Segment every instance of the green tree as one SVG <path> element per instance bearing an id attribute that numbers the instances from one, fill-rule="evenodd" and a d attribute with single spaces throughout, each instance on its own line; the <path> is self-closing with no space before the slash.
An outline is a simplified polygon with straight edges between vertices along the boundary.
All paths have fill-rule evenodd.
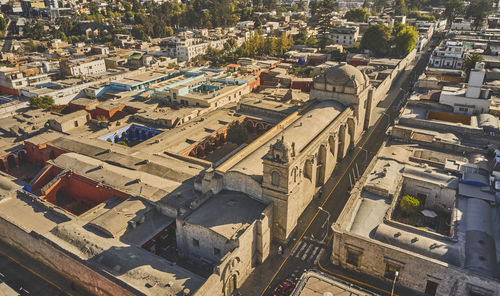
<path id="1" fill-rule="evenodd" d="M 387 0 L 375 0 L 372 9 L 372 14 L 381 12 L 386 6 L 387 4 Z"/>
<path id="2" fill-rule="evenodd" d="M 37 96 L 35 97 L 31 97 L 29 100 L 30 107 L 36 109 L 44 109 L 46 110 L 54 106 L 54 101 L 52 97 L 48 96 L 43 96 L 39 97 Z"/>
<path id="3" fill-rule="evenodd" d="M 276 49 L 277 53 L 279 56 L 283 56 L 284 54 L 285 53 L 290 50 L 293 45 L 293 40 L 291 36 L 285 33 L 283 33 L 276 41 Z"/>
<path id="4" fill-rule="evenodd" d="M 408 216 L 413 215 L 417 213 L 419 209 L 421 204 L 420 200 L 416 198 L 409 195 L 406 195 L 401 198 L 399 205 L 400 210 L 402 211 L 403 215 Z"/>
<path id="5" fill-rule="evenodd" d="M 368 28 L 363 37 L 360 45 L 362 49 L 367 49 L 374 53 L 377 56 L 385 56 L 389 55 L 390 51 L 391 33 L 391 28 L 383 23 L 379 23 Z"/>
<path id="6" fill-rule="evenodd" d="M 488 14 L 492 11 L 492 5 L 490 1 L 484 0 L 472 0 L 466 10 L 466 17 L 470 17 L 474 19 L 474 23 L 473 24 L 476 30 L 478 30 L 484 23 Z"/>
<path id="7" fill-rule="evenodd" d="M 348 21 L 355 22 L 366 22 L 368 19 L 369 14 L 365 8 L 354 8 L 356 9 L 352 9 L 346 12 L 345 17 Z"/>
<path id="8" fill-rule="evenodd" d="M 331 20 L 332 16 L 332 13 L 335 9 L 333 0 L 322 0 L 318 5 L 316 15 L 316 21 L 318 33 L 319 40 L 318 41 L 320 48 L 324 48 L 332 42 L 330 36 L 332 28 L 332 24 Z"/>
<path id="9" fill-rule="evenodd" d="M 172 27 L 170 26 L 166 26 L 165 29 L 165 33 L 166 37 L 168 37 L 173 36 L 174 32 Z"/>
<path id="10" fill-rule="evenodd" d="M 311 36 L 307 39 L 306 44 L 306 46 L 316 48 L 318 45 L 318 41 L 316 37 L 315 36 Z"/>
<path id="11" fill-rule="evenodd" d="M 2 32 L 6 30 L 7 28 L 7 20 L 5 18 L 1 17 L 0 18 L 0 31 L 2 31 Z"/>
<path id="12" fill-rule="evenodd" d="M 410 53 L 414 48 L 417 42 L 418 33 L 416 29 L 412 26 L 406 25 L 402 25 L 398 30 L 392 40 L 393 50 L 393 55 L 400 58 L 404 57 Z"/>
<path id="13" fill-rule="evenodd" d="M 308 36 L 308 34 L 307 29 L 301 29 L 297 35 L 295 37 L 295 44 L 302 45 L 306 43 Z"/>
<path id="14" fill-rule="evenodd" d="M 474 69 L 477 62 L 481 62 L 483 61 L 483 57 L 481 55 L 477 54 L 473 53 L 475 54 L 468 54 L 464 60 L 463 64 L 463 68 L 468 78 L 469 75 L 471 70 Z"/>
<path id="15" fill-rule="evenodd" d="M 460 0 L 447 0 L 445 3 L 445 11 L 443 12 L 443 16 L 450 22 L 454 20 L 457 16 L 463 14 L 465 10 L 464 2 Z"/>
<path id="16" fill-rule="evenodd" d="M 268 38 L 265 40 L 264 47 L 264 53 L 267 55 L 271 56 L 275 56 L 277 52 L 277 45 L 276 38 Z"/>
<path id="17" fill-rule="evenodd" d="M 131 31 L 132 35 L 135 39 L 146 41 L 148 40 L 148 36 L 145 31 L 142 25 L 137 25 L 136 26 L 135 25 Z"/>
<path id="18" fill-rule="evenodd" d="M 394 5 L 394 10 L 396 15 L 406 15 L 407 11 L 407 9 L 406 5 L 405 0 L 395 0 Z"/>
<path id="19" fill-rule="evenodd" d="M 246 128 L 243 124 L 240 124 L 239 121 L 235 121 L 228 127 L 227 134 L 227 139 L 232 143 L 237 144 L 235 145 L 240 145 L 244 143 L 248 140 L 248 132 Z"/>

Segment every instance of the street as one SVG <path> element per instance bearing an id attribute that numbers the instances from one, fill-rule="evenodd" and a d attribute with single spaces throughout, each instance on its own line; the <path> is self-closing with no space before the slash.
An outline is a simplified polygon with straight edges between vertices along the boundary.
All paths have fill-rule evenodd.
<path id="1" fill-rule="evenodd" d="M 349 156 L 340 163 L 324 187 L 322 197 L 318 198 L 323 200 L 319 202 L 312 202 L 306 211 L 315 213 L 309 223 L 305 223 L 306 227 L 303 231 L 297 230 L 297 239 L 289 246 L 290 250 L 281 264 L 277 269 L 273 276 L 263 289 L 261 295 L 270 295 L 275 287 L 283 280 L 289 278 L 296 281 L 305 270 L 317 268 L 319 261 L 327 261 L 331 250 L 331 241 L 332 235 L 330 227 L 337 219 L 350 196 L 349 190 L 356 181 L 362 175 L 370 161 L 376 154 L 386 137 L 386 132 L 391 123 L 397 118 L 406 98 L 418 76 L 424 70 L 429 58 L 427 51 L 423 50 L 416 58 L 416 64 L 412 70 L 405 70 L 412 73 L 402 73 L 389 92 L 388 97 L 394 92 L 395 98 L 387 108 L 386 112 L 380 116 L 371 130 L 367 132 L 352 151 Z M 361 284 L 365 288 L 379 294 L 390 294 L 390 291 L 375 286 L 354 281 L 357 284 Z M 302 220 L 300 224 L 305 224 Z M 323 271 L 327 270 L 323 267 Z"/>
<path id="2" fill-rule="evenodd" d="M 0 281 L 5 283 L 19 294 L 25 296 L 29 295 L 44 296 L 65 296 L 69 295 L 76 296 L 84 296 L 91 295 L 79 287 L 74 285 L 71 281 L 56 273 L 46 266 L 13 248 L 1 241 L 0 242 Z"/>

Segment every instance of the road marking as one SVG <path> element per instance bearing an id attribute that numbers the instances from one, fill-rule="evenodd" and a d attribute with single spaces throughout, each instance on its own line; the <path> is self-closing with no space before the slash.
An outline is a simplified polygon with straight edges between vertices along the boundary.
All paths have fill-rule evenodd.
<path id="1" fill-rule="evenodd" d="M 13 258 L 1 251 L 0 250 L 0 254 L 8 258 L 12 261 L 26 270 L 30 272 L 43 280 L 56 288 L 65 294 L 69 296 L 71 296 L 72 295 L 68 293 L 57 285 L 51 281 L 47 279 L 33 270 L 19 262 Z"/>
<path id="2" fill-rule="evenodd" d="M 318 252 L 319 248 L 320 247 L 316 246 L 311 254 L 311 256 L 309 260 L 309 262 L 312 262 L 310 263 L 314 262 L 315 257 L 317 257 L 317 254 L 316 253 Z"/>
<path id="3" fill-rule="evenodd" d="M 380 291 L 386 294 L 391 294 L 391 291 L 388 291 L 371 285 L 357 280 L 331 271 L 325 268 L 321 265 L 320 261 L 318 261 L 318 266 L 324 271 L 336 277 L 338 277 L 363 286 L 368 287 L 375 290 Z M 397 296 L 399 295 L 394 293 L 395 294 L 392 295 Z"/>
<path id="4" fill-rule="evenodd" d="M 294 256 L 297 251 L 298 248 L 294 248 L 292 251 L 292 254 L 291 252 L 290 256 Z M 305 242 L 301 241 L 299 245 L 299 247 Z"/>
<path id="5" fill-rule="evenodd" d="M 309 251 L 314 247 L 312 246 L 314 245 L 310 244 L 303 255 L 301 259 L 303 261 L 307 258 Z"/>
<path id="6" fill-rule="evenodd" d="M 344 171 L 326 198 L 321 205 L 322 208 L 329 200 L 332 196 L 332 194 L 338 186 L 347 173 L 351 168 L 352 165 L 362 150 L 357 148 L 357 151 Z M 320 211 L 319 209 L 318 209 L 306 228 L 295 243 L 292 248 L 292 252 L 298 246 L 299 242 L 301 242 L 303 237 L 317 217 Z M 260 295 L 263 296 L 285 264 L 289 260 L 290 254 L 285 259 L 280 265 L 278 269 L 273 276 Z M 377 119 L 376 125 L 375 124 L 365 140 L 359 147 L 364 148 L 366 144 L 373 134 L 381 124 L 383 116 L 382 116 Z M 396 96 L 395 100 L 398 98 Z M 393 101 L 391 104 L 395 103 Z"/>
<path id="7" fill-rule="evenodd" d="M 305 248 L 307 245 L 308 244 L 304 242 L 304 243 L 300 249 L 295 255 L 296 258 L 298 258 L 300 254 Z"/>

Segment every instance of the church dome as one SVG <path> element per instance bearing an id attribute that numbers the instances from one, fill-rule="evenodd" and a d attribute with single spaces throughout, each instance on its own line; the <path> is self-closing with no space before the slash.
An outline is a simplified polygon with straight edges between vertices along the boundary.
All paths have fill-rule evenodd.
<path id="1" fill-rule="evenodd" d="M 362 85 L 365 85 L 366 81 L 365 75 L 360 70 L 353 66 L 346 63 L 341 63 L 341 64 L 331 67 L 325 70 L 324 75 L 325 82 L 334 85 L 342 85 L 347 87 L 351 87 L 355 88 Z"/>

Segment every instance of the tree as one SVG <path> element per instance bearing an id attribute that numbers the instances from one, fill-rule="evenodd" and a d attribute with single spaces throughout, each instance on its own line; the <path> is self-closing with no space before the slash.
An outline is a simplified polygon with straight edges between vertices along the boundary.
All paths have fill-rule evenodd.
<path id="1" fill-rule="evenodd" d="M 240 145 L 244 143 L 248 140 L 248 132 L 245 126 L 241 124 L 240 123 L 239 121 L 235 121 L 228 127 L 227 134 L 227 139 L 232 143 L 237 144 L 235 145 Z"/>
<path id="2" fill-rule="evenodd" d="M 372 14 L 381 12 L 385 7 L 387 4 L 387 0 L 375 0 L 372 9 Z"/>
<path id="3" fill-rule="evenodd" d="M 360 45 L 362 49 L 368 49 L 377 56 L 385 56 L 389 55 L 390 51 L 391 32 L 391 28 L 383 23 L 379 23 L 368 28 L 363 37 Z"/>
<path id="4" fill-rule="evenodd" d="M 445 10 L 443 14 L 443 15 L 448 21 L 449 22 L 453 21 L 458 15 L 463 14 L 465 10 L 464 3 L 463 1 L 459 0 L 447 0 L 445 3 Z"/>
<path id="5" fill-rule="evenodd" d="M 276 38 L 268 38 L 265 40 L 264 47 L 264 53 L 267 55 L 272 56 L 276 55 L 277 51 L 277 47 Z"/>
<path id="6" fill-rule="evenodd" d="M 148 40 L 148 36 L 144 30 L 143 26 L 139 25 L 137 25 L 131 30 L 132 36 L 136 39 L 146 41 Z"/>
<path id="7" fill-rule="evenodd" d="M 394 38 L 392 39 L 393 51 L 392 55 L 400 58 L 404 57 L 410 53 L 414 48 L 417 42 L 418 33 L 416 29 L 412 26 L 406 25 L 402 25 L 397 28 L 397 32 L 394 34 Z"/>
<path id="8" fill-rule="evenodd" d="M 413 215 L 417 213 L 419 209 L 421 204 L 420 200 L 416 198 L 409 195 L 406 195 L 402 197 L 400 201 L 399 206 L 403 214 L 403 215 L 408 216 Z"/>
<path id="9" fill-rule="evenodd" d="M 50 108 L 54 105 L 54 101 L 52 97 L 48 96 L 44 96 L 40 97 L 34 96 L 36 97 L 31 97 L 29 101 L 30 105 L 31 108 L 38 109 L 44 109 L 46 110 Z"/>
<path id="10" fill-rule="evenodd" d="M 318 41 L 316 37 L 314 36 L 310 36 L 306 41 L 306 46 L 316 48 L 318 45 Z"/>
<path id="11" fill-rule="evenodd" d="M 3 31 L 7 28 L 7 20 L 5 18 L 1 17 L 0 18 L 0 31 L 4 32 Z"/>
<path id="12" fill-rule="evenodd" d="M 489 13 L 492 9 L 492 5 L 490 1 L 484 0 L 474 0 L 473 2 L 472 0 L 466 10 L 466 17 L 470 17 L 474 19 L 474 23 L 473 24 L 476 30 L 478 30 L 483 25 L 486 18 Z"/>
<path id="13" fill-rule="evenodd" d="M 318 31 L 319 43 L 320 48 L 324 48 L 331 43 L 330 35 L 332 27 L 331 19 L 332 13 L 334 10 L 334 2 L 331 0 L 322 0 L 318 5 L 316 16 L 316 22 Z"/>
<path id="14" fill-rule="evenodd" d="M 394 10 L 396 15 L 406 15 L 407 10 L 405 2 L 405 0 L 395 0 L 394 5 Z"/>
<path id="15" fill-rule="evenodd" d="M 481 62 L 483 61 L 483 57 L 481 55 L 477 54 L 468 54 L 464 60 L 463 64 L 463 68 L 468 78 L 471 70 L 474 69 L 477 62 Z"/>
<path id="16" fill-rule="evenodd" d="M 295 44 L 302 45 L 306 43 L 308 36 L 308 34 L 307 29 L 301 29 L 297 35 L 295 37 Z"/>
<path id="17" fill-rule="evenodd" d="M 165 31 L 166 37 L 168 37 L 173 36 L 174 32 L 172 27 L 170 26 L 165 26 Z"/>
<path id="18" fill-rule="evenodd" d="M 356 8 L 348 11 L 345 15 L 345 17 L 348 21 L 353 22 L 366 22 L 368 19 L 369 14 L 366 9 L 362 8 Z"/>
<path id="19" fill-rule="evenodd" d="M 289 51 L 293 45 L 293 40 L 291 36 L 285 33 L 283 33 L 276 41 L 276 49 L 277 53 L 279 56 L 283 56 L 284 54 L 285 53 Z"/>

